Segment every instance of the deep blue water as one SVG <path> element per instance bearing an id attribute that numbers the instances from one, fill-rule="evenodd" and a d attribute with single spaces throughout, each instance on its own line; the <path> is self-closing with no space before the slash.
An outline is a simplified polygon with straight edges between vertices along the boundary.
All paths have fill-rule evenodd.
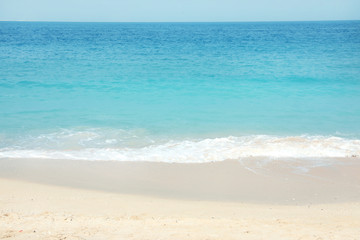
<path id="1" fill-rule="evenodd" d="M 0 22 L 0 149 L 51 150 L 57 146 L 61 149 L 82 149 L 94 148 L 120 151 L 123 147 L 156 145 L 174 141 L 213 139 L 217 137 L 241 137 L 241 144 L 249 144 L 243 137 L 251 136 L 275 136 L 280 139 L 290 136 L 311 138 L 315 136 L 327 140 L 332 136 L 340 137 L 342 141 L 355 140 L 348 154 L 360 152 L 360 96 L 360 21 L 338 21 L 330 22 L 213 23 L 57 23 L 35 22 Z"/>

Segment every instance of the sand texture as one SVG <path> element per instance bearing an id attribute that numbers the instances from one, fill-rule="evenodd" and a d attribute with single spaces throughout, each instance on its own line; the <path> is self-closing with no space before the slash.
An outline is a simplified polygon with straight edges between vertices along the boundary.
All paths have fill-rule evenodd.
<path id="1" fill-rule="evenodd" d="M 360 203 L 346 203 L 292 206 L 264 204 L 251 204 L 228 202 L 180 200 L 111 193 L 89 190 L 83 190 L 1 179 L 0 184 L 0 239 L 7 239 L 274 239 L 278 240 L 303 239 L 328 239 L 351 240 L 360 239 Z"/>
<path id="2" fill-rule="evenodd" d="M 22 239 L 26 240 L 51 239 L 86 239 L 90 240 L 99 239 L 197 239 L 228 239 L 321 240 L 360 240 L 360 167 L 357 161 L 336 165 L 315 167 L 306 172 L 296 170 L 293 165 L 298 163 L 274 162 L 265 166 L 240 163 L 236 161 L 210 164 L 168 164 L 66 161 L 0 159 L 0 239 Z"/>

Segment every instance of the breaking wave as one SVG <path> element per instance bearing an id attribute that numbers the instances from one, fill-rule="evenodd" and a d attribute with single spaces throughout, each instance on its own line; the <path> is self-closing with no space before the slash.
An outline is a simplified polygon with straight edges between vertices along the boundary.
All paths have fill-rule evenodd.
<path id="1" fill-rule="evenodd" d="M 214 138 L 172 140 L 151 138 L 142 131 L 101 131 L 92 129 L 85 131 L 65 131 L 18 138 L 10 140 L 3 136 L 0 140 L 0 158 L 34 158 L 57 159 L 90 160 L 131 161 L 161 162 L 192 163 L 200 163 L 222 161 L 230 159 L 238 159 L 252 157 L 279 158 L 347 158 L 360 156 L 360 140 L 329 136 L 287 136 L 287 137 L 264 135 L 234 136 Z"/>

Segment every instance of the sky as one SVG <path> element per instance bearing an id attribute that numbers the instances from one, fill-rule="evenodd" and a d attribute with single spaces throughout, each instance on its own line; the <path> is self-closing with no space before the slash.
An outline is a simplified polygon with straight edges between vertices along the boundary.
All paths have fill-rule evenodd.
<path id="1" fill-rule="evenodd" d="M 296 21 L 319 20 L 360 20 L 360 0 L 0 0 L 0 21 L 58 21 L 103 22 L 206 22 L 229 21 Z"/>

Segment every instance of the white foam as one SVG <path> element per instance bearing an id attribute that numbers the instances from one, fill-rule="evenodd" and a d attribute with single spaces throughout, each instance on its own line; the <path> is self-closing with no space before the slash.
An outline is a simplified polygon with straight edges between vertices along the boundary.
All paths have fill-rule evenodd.
<path id="1" fill-rule="evenodd" d="M 38 148 L 34 149 L 14 148 L 8 147 L 0 149 L 0 158 L 36 158 L 59 159 L 94 160 L 135 161 L 158 162 L 199 163 L 222 161 L 230 159 L 238 159 L 250 157 L 283 158 L 331 158 L 338 157 L 343 158 L 360 156 L 360 140 L 346 139 L 338 137 L 312 136 L 304 136 L 282 137 L 263 135 L 252 135 L 252 136 L 212 138 L 194 140 L 168 141 L 164 143 L 153 144 L 139 147 L 107 147 L 105 144 L 98 147 L 87 147 L 72 149 L 54 149 Z M 87 138 L 93 140 L 95 135 L 85 134 Z M 109 141 L 111 144 L 118 141 L 111 138 Z M 104 139 L 105 143 L 109 140 Z"/>

